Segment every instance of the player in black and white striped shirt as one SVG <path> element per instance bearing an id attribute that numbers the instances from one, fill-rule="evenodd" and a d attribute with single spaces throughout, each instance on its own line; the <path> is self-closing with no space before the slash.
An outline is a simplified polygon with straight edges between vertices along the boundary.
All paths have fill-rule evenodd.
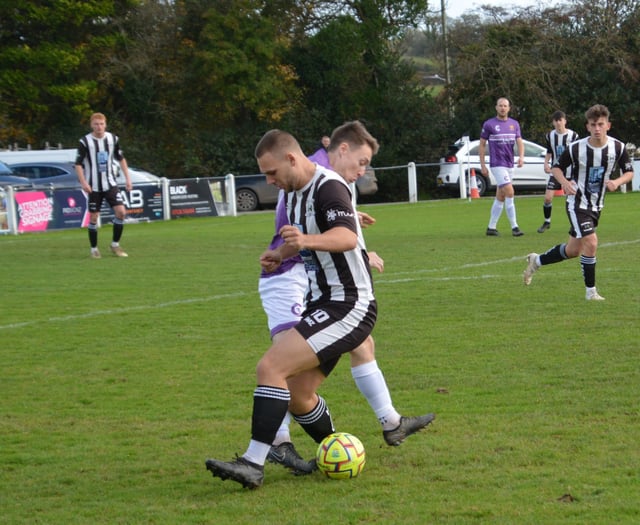
<path id="1" fill-rule="evenodd" d="M 271 345 L 257 366 L 257 384 L 253 400 L 252 437 L 246 452 L 234 461 L 227 462 L 211 459 L 205 463 L 214 476 L 236 481 L 249 488 L 261 486 L 263 479 L 263 467 L 278 428 L 289 409 L 307 433 L 318 443 L 333 431 L 333 424 L 324 400 L 316 394 L 316 389 L 337 363 L 341 355 L 358 347 L 370 334 L 375 324 L 377 308 L 365 246 L 361 238 L 349 188 L 343 178 L 333 171 L 315 164 L 305 156 L 296 139 L 288 133 L 271 129 L 256 146 L 256 155 L 260 169 L 270 182 L 287 192 L 287 210 L 290 224 L 282 227 L 279 233 L 285 243 L 274 250 L 267 250 L 261 257 L 261 265 L 268 271 L 274 271 L 282 261 L 298 253 L 302 256 L 309 281 L 309 288 L 305 310 L 299 323 Z M 370 160 L 372 156 L 371 146 L 364 144 L 364 154 Z"/>
<path id="2" fill-rule="evenodd" d="M 127 192 L 132 189 L 127 163 L 120 146 L 118 136 L 106 131 L 106 116 L 101 113 L 95 113 L 90 117 L 91 132 L 80 139 L 78 147 L 75 165 L 75 170 L 82 188 L 88 195 L 89 207 L 89 220 L 88 231 L 92 258 L 99 259 L 101 255 L 98 246 L 98 221 L 102 204 L 105 199 L 114 211 L 113 230 L 111 248 L 112 253 L 120 258 L 129 256 L 122 249 L 119 244 L 123 231 L 126 209 L 116 181 L 116 174 L 115 161 L 118 161 L 125 176 Z"/>
<path id="3" fill-rule="evenodd" d="M 551 227 L 551 223 L 552 207 L 552 203 L 555 191 L 560 190 L 561 186 L 557 179 L 552 174 L 552 167 L 558 160 L 568 145 L 578 139 L 578 135 L 576 132 L 566 128 L 566 116 L 564 112 L 560 111 L 555 111 L 552 116 L 552 123 L 554 127 L 546 136 L 546 144 L 547 152 L 545 156 L 544 167 L 545 173 L 549 174 L 549 178 L 545 193 L 543 207 L 543 214 L 545 219 L 542 225 L 538 228 L 537 232 L 542 233 Z"/>
<path id="4" fill-rule="evenodd" d="M 601 105 L 593 105 L 585 114 L 587 122 L 586 126 L 590 136 L 572 143 L 564 152 L 553 169 L 553 174 L 567 195 L 566 207 L 571 227 L 569 233 L 569 242 L 557 245 L 540 255 L 532 253 L 527 256 L 528 265 L 523 274 L 525 285 L 529 285 L 535 272 L 539 267 L 579 256 L 586 289 L 586 300 L 603 300 L 596 290 L 596 254 L 598 243 L 596 231 L 603 206 L 606 191 L 614 191 L 633 179 L 633 166 L 624 144 L 620 141 L 607 135 L 611 126 L 608 107 Z M 571 168 L 571 180 L 567 179 L 564 174 Z M 621 176 L 612 179 L 621 172 Z"/>

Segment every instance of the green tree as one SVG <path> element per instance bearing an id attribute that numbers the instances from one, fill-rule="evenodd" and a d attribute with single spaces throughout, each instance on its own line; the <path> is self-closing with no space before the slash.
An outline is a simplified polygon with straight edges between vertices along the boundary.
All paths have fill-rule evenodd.
<path id="1" fill-rule="evenodd" d="M 119 95 L 128 102 L 142 101 L 140 108 L 150 108 L 152 112 L 129 110 L 128 118 L 138 115 L 138 120 L 129 122 L 140 142 L 145 133 L 153 136 L 153 148 L 147 139 L 147 150 L 141 153 L 148 165 L 171 177 L 222 175 L 230 171 L 234 173 L 256 171 L 252 148 L 259 136 L 257 129 L 277 122 L 297 104 L 297 91 L 294 84 L 295 73 L 281 58 L 289 43 L 270 17 L 261 15 L 264 2 L 253 0 L 224 0 L 216 2 L 192 0 L 180 0 L 170 6 L 170 12 L 166 12 L 167 6 L 141 7 L 147 11 L 146 19 L 162 21 L 155 25 L 143 24 L 152 35 L 143 40 L 138 38 L 122 52 L 115 76 L 126 78 Z M 132 60 L 141 65 L 138 69 L 129 68 Z M 154 149 L 162 152 L 160 158 L 154 159 Z"/>
<path id="2" fill-rule="evenodd" d="M 549 126 L 549 115 L 556 109 L 564 109 L 570 117 L 570 124 L 580 132 L 585 110 L 594 103 L 607 104 L 614 115 L 614 132 L 624 140 L 638 141 L 639 67 L 639 3 L 635 0 L 582 0 L 550 9 L 531 8 L 511 14 L 498 10 L 490 10 L 490 17 L 475 17 L 474 31 L 468 31 L 468 19 L 453 25 L 451 36 L 454 61 L 451 92 L 456 103 L 456 116 L 452 126 L 459 132 L 468 131 L 477 138 L 482 121 L 492 113 L 496 97 L 509 96 L 514 105 L 514 116 L 522 122 L 524 136 L 540 142 Z"/>
<path id="3" fill-rule="evenodd" d="M 131 0 L 96 0 L 91 2 L 71 0 L 56 1 L 14 0 L 0 3 L 0 112 L 4 125 L 0 130 L 0 142 L 29 142 L 41 147 L 46 139 L 54 142 L 64 139 L 71 130 L 77 131 L 79 122 L 90 110 L 98 92 L 98 74 L 101 63 L 113 47 L 116 36 L 111 22 L 115 13 L 124 13 L 138 2 Z"/>
<path id="4" fill-rule="evenodd" d="M 414 67 L 404 62 L 400 50 L 402 35 L 424 19 L 426 2 L 382 2 L 368 1 L 343 3 L 339 15 L 330 20 L 325 20 L 323 27 L 306 39 L 298 42 L 292 47 L 290 59 L 298 74 L 298 84 L 304 96 L 304 107 L 313 109 L 323 117 L 311 137 L 313 145 L 317 138 L 345 120 L 356 118 L 364 120 L 385 145 L 378 156 L 378 162 L 404 155 L 414 158 L 424 150 L 424 134 L 434 130 L 433 121 L 423 128 L 415 125 L 426 115 L 434 116 L 434 102 L 416 77 Z"/>

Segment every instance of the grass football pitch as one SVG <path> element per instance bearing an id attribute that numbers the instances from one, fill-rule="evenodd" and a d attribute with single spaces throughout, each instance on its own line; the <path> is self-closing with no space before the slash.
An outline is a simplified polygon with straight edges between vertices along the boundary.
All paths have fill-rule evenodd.
<path id="1" fill-rule="evenodd" d="M 0 237 L 2 315 L 0 319 L 0 523 L 7 524 L 407 524 L 630 524 L 640 522 L 640 281 L 637 270 L 640 257 L 640 193 L 608 194 L 599 229 L 597 284 L 605 302 L 586 302 L 578 258 L 541 269 L 527 288 L 521 282 L 527 252 L 542 252 L 567 238 L 568 225 L 561 198 L 555 198 L 552 228 L 542 235 L 535 231 L 542 221 L 542 196 L 516 198 L 522 238 L 512 238 L 505 215 L 499 223 L 500 238 L 485 237 L 491 198 L 366 206 L 378 223 L 364 231 L 368 247 L 385 258 L 386 272 L 374 276 L 380 314 L 374 333 L 378 359 L 399 412 L 409 415 L 436 412 L 436 422 L 394 449 L 385 445 L 378 422 L 352 381 L 346 358 L 320 389 L 331 409 L 337 429 L 358 435 L 368 452 L 365 470 L 357 480 L 333 481 L 320 476 L 294 477 L 278 465 L 266 464 L 264 487 L 250 492 L 233 482 L 215 479 L 204 469 L 205 458 L 230 459 L 248 444 L 256 362 L 270 342 L 257 291 L 258 257 L 272 236 L 273 212 L 256 213 L 233 218 L 190 219 L 125 226 L 123 246 L 131 256 L 123 260 L 108 255 L 111 227 L 100 229 L 101 260 L 90 260 L 86 230 Z M 312 457 L 316 447 L 298 426 L 291 425 L 295 443 L 305 457 Z"/>

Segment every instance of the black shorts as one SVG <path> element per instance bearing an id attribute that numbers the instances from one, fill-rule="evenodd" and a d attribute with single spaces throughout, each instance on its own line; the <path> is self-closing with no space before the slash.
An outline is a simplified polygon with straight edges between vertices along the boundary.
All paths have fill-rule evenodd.
<path id="1" fill-rule="evenodd" d="M 304 338 L 314 351 L 320 362 L 320 368 L 327 377 L 333 369 L 342 355 L 353 350 L 363 343 L 371 333 L 376 322 L 377 310 L 376 302 L 372 301 L 367 307 L 353 307 L 352 305 L 340 302 L 332 302 L 308 308 L 295 328 Z"/>
<path id="2" fill-rule="evenodd" d="M 100 212 L 103 200 L 106 200 L 113 210 L 114 206 L 124 205 L 124 201 L 118 187 L 114 186 L 107 191 L 92 191 L 89 195 L 89 212 Z"/>
<path id="3" fill-rule="evenodd" d="M 595 233 L 599 222 L 600 212 L 589 210 L 578 209 L 571 207 L 567 207 L 567 213 L 571 226 L 569 231 L 569 235 L 575 238 L 582 238 Z"/>
<path id="4" fill-rule="evenodd" d="M 555 177 L 551 174 L 550 173 L 546 188 L 546 190 L 551 190 L 556 191 L 562 189 L 561 185 Z"/>

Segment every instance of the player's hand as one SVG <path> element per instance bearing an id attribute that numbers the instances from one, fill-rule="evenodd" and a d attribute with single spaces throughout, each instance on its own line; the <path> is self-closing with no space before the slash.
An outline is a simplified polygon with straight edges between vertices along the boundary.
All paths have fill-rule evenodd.
<path id="1" fill-rule="evenodd" d="M 523 167 L 524 163 L 524 160 L 521 156 L 518 161 L 517 166 L 519 168 Z"/>
<path id="2" fill-rule="evenodd" d="M 577 186 L 575 182 L 573 181 L 567 181 L 566 183 L 562 183 L 562 187 L 566 195 L 575 195 L 577 192 Z"/>
<path id="3" fill-rule="evenodd" d="M 619 184 L 614 180 L 611 179 L 607 181 L 606 186 L 608 191 L 615 191 L 619 188 Z"/>
<path id="4" fill-rule="evenodd" d="M 366 213 L 358 211 L 358 213 L 357 211 L 359 221 L 362 228 L 365 228 L 369 226 L 375 224 L 376 220 L 373 217 Z"/>
<path id="5" fill-rule="evenodd" d="M 285 225 L 280 229 L 279 234 L 282 238 L 285 244 L 290 247 L 294 248 L 298 251 L 302 250 L 304 247 L 303 243 L 305 235 L 296 227 L 292 225 Z"/>
<path id="6" fill-rule="evenodd" d="M 370 266 L 375 269 L 379 271 L 378 272 L 382 273 L 384 270 L 384 260 L 375 252 L 368 252 L 369 262 Z"/>
<path id="7" fill-rule="evenodd" d="M 272 273 L 279 267 L 282 262 L 282 258 L 278 252 L 274 250 L 266 250 L 260 257 L 260 264 L 263 270 L 268 273 Z"/>

